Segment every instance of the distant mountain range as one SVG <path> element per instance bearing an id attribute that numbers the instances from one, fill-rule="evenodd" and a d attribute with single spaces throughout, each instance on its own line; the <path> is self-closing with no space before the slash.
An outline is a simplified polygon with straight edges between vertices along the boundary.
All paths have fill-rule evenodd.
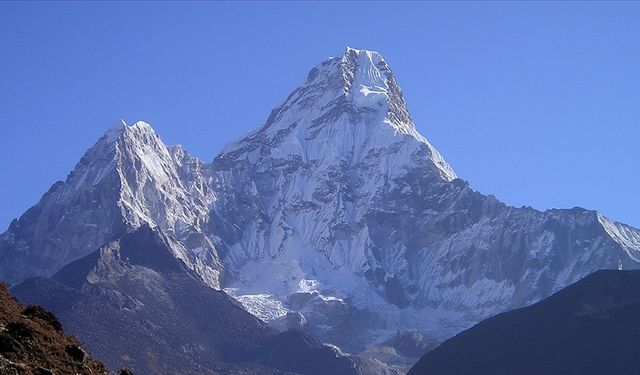
<path id="1" fill-rule="evenodd" d="M 391 68 L 378 52 L 348 48 L 340 56 L 330 58 L 312 68 L 306 80 L 275 108 L 261 127 L 227 147 L 210 163 L 201 162 L 179 146 L 167 147 L 148 123 L 116 124 L 88 150 L 65 180 L 56 182 L 42 198 L 0 235 L 0 278 L 14 285 L 17 293 L 32 302 L 44 304 L 58 314 L 66 325 L 111 365 L 133 363 L 146 371 L 160 373 L 166 367 L 231 372 L 239 358 L 227 353 L 207 360 L 205 353 L 223 353 L 219 342 L 201 338 L 197 347 L 187 346 L 185 339 L 198 336 L 198 330 L 169 331 L 193 321 L 215 332 L 234 332 L 240 326 L 252 331 L 229 345 L 234 348 L 258 346 L 266 339 L 283 340 L 315 358 L 328 349 L 310 336 L 341 348 L 330 351 L 337 360 L 326 366 L 346 366 L 357 371 L 403 372 L 418 355 L 483 319 L 503 311 L 531 304 L 600 269 L 634 269 L 640 266 L 640 231 L 583 208 L 541 211 L 511 207 L 475 191 L 455 173 L 435 148 L 417 131 Z M 106 353 L 117 338 L 92 334 L 131 323 L 132 316 L 142 319 L 126 353 Z M 250 365 L 291 372 L 308 371 L 245 352 Z M 202 309 L 217 311 L 235 322 L 218 326 L 203 317 Z M 118 249 L 135 237 L 136 248 L 125 247 L 135 258 L 123 258 Z M 276 335 L 272 330 L 300 329 L 310 335 L 294 334 Z M 158 306 L 179 300 L 184 307 L 162 311 Z M 177 284 L 163 267 L 170 265 L 180 270 Z M 271 328 L 241 311 L 229 295 Z M 142 343 L 154 342 L 149 353 L 138 351 Z M 87 317 L 100 312 L 105 317 L 88 322 Z"/>

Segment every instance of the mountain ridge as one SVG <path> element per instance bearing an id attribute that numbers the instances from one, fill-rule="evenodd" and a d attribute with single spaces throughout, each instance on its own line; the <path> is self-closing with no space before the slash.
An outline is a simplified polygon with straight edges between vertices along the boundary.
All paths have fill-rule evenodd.
<path id="1" fill-rule="evenodd" d="M 409 371 L 410 375 L 440 374 L 444 375 L 483 374 L 491 375 L 520 373 L 541 374 L 587 374 L 637 373 L 640 368 L 636 360 L 638 353 L 638 311 L 640 307 L 640 271 L 608 271 L 596 272 L 533 305 L 499 314 L 480 323 L 448 340 L 439 347 L 423 356 Z"/>
<path id="2" fill-rule="evenodd" d="M 306 80 L 274 109 L 261 127 L 226 147 L 208 164 L 190 156 L 182 146 L 167 147 L 147 123 L 117 124 L 88 151 L 65 182 L 56 183 L 42 200 L 0 235 L 0 276 L 14 283 L 35 275 L 52 276 L 60 268 L 146 224 L 159 229 L 167 237 L 172 253 L 214 289 L 224 288 L 250 312 L 272 325 L 286 328 L 293 325 L 355 354 L 408 329 L 435 340 L 443 340 L 488 316 L 535 302 L 600 268 L 639 268 L 640 231 L 581 208 L 540 211 L 529 208 L 515 208 L 471 189 L 468 183 L 458 177 L 434 147 L 416 129 L 390 65 L 376 52 L 348 48 L 341 56 L 327 60 L 312 68 Z"/>
<path id="3" fill-rule="evenodd" d="M 344 355 L 301 332 L 278 332 L 244 310 L 241 304 L 221 291 L 211 289 L 200 276 L 181 260 L 174 257 L 169 240 L 162 233 L 160 229 L 144 225 L 65 267 L 51 278 L 31 278 L 11 289 L 21 300 L 29 302 L 37 301 L 56 312 L 65 326 L 84 340 L 88 348 L 112 368 L 127 366 L 140 374 L 244 374 L 249 373 L 272 374 L 322 374 L 325 370 L 339 374 L 362 374 L 362 367 L 374 365 Z M 298 357 L 293 359 L 289 353 L 295 350 Z"/>
<path id="4" fill-rule="evenodd" d="M 211 196 L 201 182 L 200 162 L 176 148 L 168 149 L 148 123 L 140 121 L 130 126 L 120 122 L 108 130 L 83 156 L 64 182 L 55 183 L 43 199 L 18 220 L 14 221 L 6 233 L 0 236 L 0 268 L 4 279 L 13 283 L 35 275 L 50 276 L 67 263 L 89 253 L 94 249 L 145 223 L 159 226 L 173 235 L 176 240 L 172 248 L 177 257 L 199 271 L 210 285 L 219 287 L 219 274 L 222 268 L 209 238 L 202 233 L 200 220 L 205 216 Z M 12 257 L 3 252 L 4 245 L 18 247 L 23 257 Z M 13 243 L 12 231 L 20 233 L 18 243 Z M 35 216 L 36 225 L 22 224 L 30 220 L 29 216 Z M 31 267 L 32 273 L 19 274 Z M 26 233 L 20 231 L 22 226 L 26 227 Z M 203 251 L 190 251 L 202 247 Z"/>

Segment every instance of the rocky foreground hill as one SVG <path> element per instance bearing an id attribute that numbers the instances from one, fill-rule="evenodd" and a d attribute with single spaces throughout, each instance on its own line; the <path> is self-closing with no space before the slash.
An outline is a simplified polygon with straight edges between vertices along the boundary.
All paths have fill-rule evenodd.
<path id="1" fill-rule="evenodd" d="M 61 324 L 54 314 L 37 305 L 22 305 L 13 297 L 4 284 L 0 284 L 0 374 L 7 375 L 52 375 L 57 374 L 100 375 L 108 375 L 112 374 L 104 364 L 92 356 L 81 346 L 76 338 L 65 333 Z M 128 370 L 121 370 L 118 375 L 132 375 Z"/>

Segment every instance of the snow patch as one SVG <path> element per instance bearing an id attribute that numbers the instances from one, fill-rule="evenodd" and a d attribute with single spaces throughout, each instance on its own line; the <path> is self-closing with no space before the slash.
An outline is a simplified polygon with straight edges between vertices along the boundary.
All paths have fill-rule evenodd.
<path id="1" fill-rule="evenodd" d="M 223 290 L 241 303 L 245 310 L 265 322 L 272 321 L 287 315 L 288 310 L 281 301 L 278 300 L 268 293 L 237 295 L 238 290 L 235 288 L 226 288 Z"/>

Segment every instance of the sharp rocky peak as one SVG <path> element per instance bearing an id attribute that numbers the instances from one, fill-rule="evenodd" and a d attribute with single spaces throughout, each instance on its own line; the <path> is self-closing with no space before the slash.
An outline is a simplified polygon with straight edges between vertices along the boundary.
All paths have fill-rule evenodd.
<path id="1" fill-rule="evenodd" d="M 169 150 L 149 124 L 140 121 L 128 126 L 122 119 L 107 131 L 84 155 L 64 181 L 56 182 L 36 205 L 11 225 L 8 231 L 0 237 L 0 275 L 12 284 L 31 276 L 49 276 L 66 264 L 87 254 L 101 245 L 143 225 L 157 226 L 172 238 L 172 251 L 191 268 L 198 271 L 210 286 L 218 287 L 220 265 L 211 240 L 201 231 L 207 220 L 212 193 L 204 183 L 199 161 L 191 157 L 182 149 Z M 22 253 L 20 258 L 13 256 L 5 250 L 10 248 Z"/>
<path id="2" fill-rule="evenodd" d="M 357 164 L 368 158 L 370 162 L 382 162 L 386 157 L 393 159 L 390 164 L 414 163 L 418 159 L 428 169 L 432 169 L 437 176 L 448 181 L 453 180 L 456 176 L 452 169 L 433 146 L 418 132 L 408 110 L 401 90 L 390 67 L 378 52 L 347 47 L 342 56 L 329 58 L 311 69 L 305 81 L 298 87 L 277 107 L 271 112 L 264 125 L 240 140 L 227 146 L 217 159 L 244 160 L 254 163 L 267 159 L 296 159 L 305 164 L 322 164 L 326 165 L 346 162 L 351 165 Z M 381 160 L 373 161 L 373 155 L 384 155 Z M 381 150 L 392 150 L 389 154 Z"/>
<path id="3" fill-rule="evenodd" d="M 130 125 L 126 123 L 123 119 L 120 119 L 107 130 L 99 141 L 113 142 L 124 137 L 125 138 L 135 138 L 142 135 L 151 136 L 157 136 L 151 125 L 144 121 L 138 121 Z"/>
<path id="4" fill-rule="evenodd" d="M 85 156 L 95 153 L 102 154 L 116 158 L 129 157 L 135 156 L 143 161 L 148 161 L 155 156 L 162 158 L 169 158 L 170 153 L 167 148 L 153 128 L 147 123 L 143 121 L 138 121 L 130 125 L 126 124 L 123 120 L 120 120 L 103 134 L 91 150 L 89 150 Z"/>
<path id="5" fill-rule="evenodd" d="M 401 90 L 390 67 L 381 54 L 375 51 L 347 47 L 342 56 L 330 58 L 312 69 L 304 86 L 312 85 L 318 81 L 337 81 L 338 91 L 327 90 L 330 96 L 334 95 L 338 103 L 346 102 L 349 109 L 359 112 L 374 111 L 384 116 L 383 119 L 397 131 L 405 134 L 418 135 L 411 117 L 409 113 Z"/>
<path id="6" fill-rule="evenodd" d="M 337 57 L 331 57 L 311 69 L 305 82 L 298 87 L 285 101 L 282 105 L 275 109 L 267 122 L 267 126 L 294 106 L 309 111 L 318 110 L 328 115 L 322 120 L 327 120 L 347 112 L 350 116 L 351 122 L 361 122 L 388 117 L 389 122 L 401 125 L 404 133 L 409 133 L 409 129 L 415 129 L 406 107 L 401 91 L 389 66 L 384 59 L 378 52 L 347 47 L 343 54 Z"/>

